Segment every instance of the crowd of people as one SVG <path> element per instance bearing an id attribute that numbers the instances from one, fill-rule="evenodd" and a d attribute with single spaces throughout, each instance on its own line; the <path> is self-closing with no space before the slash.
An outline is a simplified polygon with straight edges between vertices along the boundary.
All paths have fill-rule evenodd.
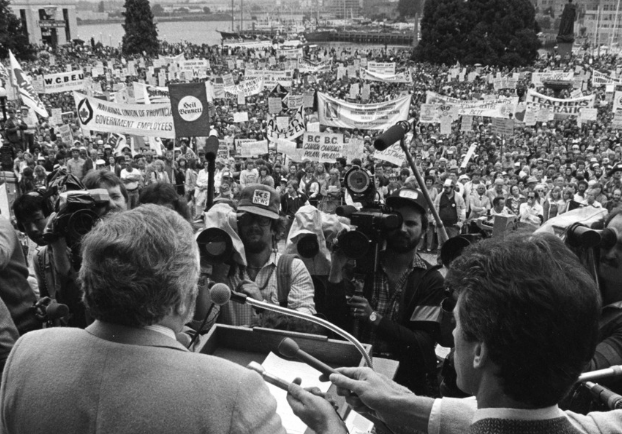
<path id="1" fill-rule="evenodd" d="M 27 421 L 5 413 L 26 411 L 20 393 L 34 400 L 36 370 L 59 368 L 50 390 L 63 390 L 63 415 L 83 397 L 70 391 L 71 366 L 95 366 L 86 376 L 85 385 L 101 384 L 102 378 L 125 372 L 136 361 L 154 357 L 154 372 L 140 381 L 155 381 L 176 355 L 158 358 L 154 346 L 194 351 L 215 322 L 238 326 L 260 326 L 315 333 L 327 332 L 241 304 L 214 305 L 208 287 L 219 281 L 248 297 L 289 308 L 305 315 L 318 315 L 353 332 L 379 356 L 400 361 L 394 383 L 361 369 L 343 369 L 331 378 L 353 407 L 394 432 L 465 432 L 475 412 L 473 405 L 453 402 L 448 396 L 475 395 L 480 405 L 470 432 L 511 432 L 499 419 L 525 420 L 519 409 L 504 415 L 483 411 L 501 400 L 506 408 L 542 410 L 535 418 L 548 424 L 519 426 L 532 432 L 590 432 L 595 427 L 612 433 L 622 425 L 616 412 L 607 418 L 564 414 L 557 408 L 581 372 L 622 364 L 618 333 L 621 328 L 622 141 L 614 124 L 614 92 L 589 77 L 594 71 L 614 78 L 619 71 L 616 56 L 573 55 L 567 60 L 551 52 L 521 70 L 420 64 L 411 61 L 409 49 L 342 47 L 302 48 L 306 63 L 319 66 L 312 72 L 293 71 L 287 93 L 297 95 L 320 91 L 340 99 L 361 104 L 385 102 L 410 94 L 409 118 L 414 124 L 406 146 L 425 185 L 421 185 L 407 162 L 392 164 L 373 146 L 379 130 L 320 126 L 320 131 L 343 134 L 344 142 L 361 141 L 358 155 L 329 162 L 291 158 L 271 142 L 265 154 L 241 157 L 244 139 L 263 141 L 273 116 L 294 116 L 298 108 L 283 106 L 280 113 L 269 113 L 268 98 L 284 86 L 268 88 L 243 100 L 215 98 L 209 103 L 211 132 L 220 142 L 214 173 L 214 204 L 208 203 L 208 152 L 203 138 L 149 141 L 123 134 L 88 131 L 81 128 L 70 92 L 41 95 L 48 112 L 60 108 L 72 139 L 27 106 L 11 101 L 3 126 L 2 166 L 14 174 L 19 192 L 12 206 L 16 227 L 38 246 L 29 266 L 17 234 L 6 219 L 0 216 L 0 285 L 2 324 L 0 359 L 7 363 L 0 398 L 6 432 L 35 432 L 50 408 L 36 404 L 39 416 Z M 515 118 L 512 135 L 497 135 L 492 118 L 473 116 L 470 129 L 455 119 L 448 133 L 439 124 L 419 122 L 428 92 L 465 101 L 504 97 L 524 98 L 529 88 L 552 97 L 553 90 L 533 80 L 534 73 L 547 70 L 570 71 L 583 77 L 577 85 L 580 95 L 595 95 L 596 121 L 579 121 L 575 115 L 529 124 Z M 346 184 L 346 173 L 365 170 L 374 184 L 372 203 L 399 215 L 400 225 L 384 232 L 385 247 L 366 271 L 356 266 L 334 239 L 324 241 L 329 249 L 330 271 L 319 276 L 304 258 L 285 253 L 279 240 L 296 243 L 301 220 L 349 225 L 347 219 L 329 219 L 342 206 L 367 207 Z M 132 81 L 148 80 L 156 60 L 140 56 L 126 57 L 111 47 L 77 46 L 45 54 L 21 66 L 31 77 L 81 68 L 89 78 L 88 91 L 103 98 L 133 98 Z M 279 51 L 184 44 L 162 44 L 160 58 L 207 59 L 212 80 L 230 73 L 236 83 L 244 80 L 245 69 L 293 69 L 297 61 L 277 56 Z M 576 209 L 594 209 L 619 240 L 598 250 L 596 271 L 582 264 L 559 239 L 530 234 L 545 222 Z M 227 393 L 220 402 L 238 415 L 227 421 L 176 416 L 157 428 L 219 424 L 215 432 L 280 432 L 268 391 L 257 385 L 242 401 Z M 450 238 L 476 231 L 497 216 L 511 217 L 529 231 L 506 240 L 491 239 L 469 248 L 443 275 L 418 253 L 438 251 L 443 243 L 436 214 Z M 317 432 L 342 432 L 342 423 L 318 397 L 292 384 L 288 398 L 295 413 Z M 211 372 L 200 359 L 184 353 L 187 374 L 211 378 L 201 391 L 186 383 L 171 389 L 166 398 L 140 409 L 148 414 L 161 411 L 166 400 L 192 387 L 193 405 L 202 406 L 201 392 L 215 393 L 230 366 L 218 364 Z M 209 263 L 193 237 L 208 227 L 219 227 L 231 236 L 235 251 L 225 263 Z M 78 242 L 66 222 L 75 210 L 69 191 L 90 191 L 82 201 L 100 222 Z M 412 76 L 409 82 L 365 81 L 351 68 L 364 60 L 395 64 L 396 72 Z M 36 332 L 42 325 L 31 306 L 44 298 L 67 305 L 71 314 L 42 321 L 76 329 L 71 336 L 56 331 Z M 104 413 L 109 433 L 136 423 L 115 414 L 149 389 L 128 390 L 116 405 L 87 407 L 86 414 Z M 457 384 L 439 385 L 436 345 L 456 348 L 443 367 L 457 373 Z M 158 63 L 170 82 L 206 80 L 198 74 L 180 76 L 172 62 Z M 54 351 L 39 359 L 35 354 L 43 339 L 55 342 Z M 83 432 L 90 418 L 57 420 Z M 499 76 L 516 77 L 513 89 L 501 88 L 493 83 Z M 109 392 L 89 391 L 90 403 L 123 385 L 105 382 Z M 317 123 L 317 104 L 303 108 L 307 123 Z M 136 76 L 117 74 L 131 61 L 136 63 Z M 70 355 L 74 344 L 89 356 L 78 362 Z M 240 382 L 257 380 L 238 370 L 231 371 Z M 246 110 L 249 121 L 234 123 L 233 114 Z M 521 315 L 538 319 L 531 328 L 522 323 Z M 369 85 L 368 92 L 351 92 L 352 85 Z M 96 77 L 89 73 L 102 62 L 106 69 Z M 505 339 L 505 328 L 524 331 Z M 36 286 L 27 280 L 29 267 L 34 270 Z M 552 308 L 558 302 L 568 308 L 563 314 Z M 131 354 L 115 344 L 133 344 Z M 558 98 L 578 98 L 563 90 Z M 432 201 L 428 204 L 421 190 L 425 187 Z M 542 287 L 551 299 L 540 300 Z M 101 357 L 115 359 L 109 367 Z"/>

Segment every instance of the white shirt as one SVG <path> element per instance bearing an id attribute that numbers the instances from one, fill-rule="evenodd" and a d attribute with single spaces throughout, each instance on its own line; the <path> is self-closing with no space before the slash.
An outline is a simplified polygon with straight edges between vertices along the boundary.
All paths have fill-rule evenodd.
<path id="1" fill-rule="evenodd" d="M 128 191 L 132 191 L 138 188 L 141 175 L 140 171 L 134 168 L 131 172 L 127 171 L 126 169 L 122 169 L 120 173 L 120 177 L 123 181 L 130 180 L 130 182 L 125 183 L 126 188 Z"/>
<path id="2" fill-rule="evenodd" d="M 524 222 L 532 224 L 536 226 L 540 226 L 542 222 L 538 216 L 543 216 L 543 207 L 536 202 L 531 206 L 526 202 L 521 204 L 519 208 L 520 222 Z"/>

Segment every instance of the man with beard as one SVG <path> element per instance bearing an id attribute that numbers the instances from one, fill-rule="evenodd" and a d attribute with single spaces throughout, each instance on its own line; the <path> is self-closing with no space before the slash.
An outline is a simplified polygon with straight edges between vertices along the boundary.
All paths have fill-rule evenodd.
<path id="1" fill-rule="evenodd" d="M 378 271 L 365 277 L 364 296 L 355 295 L 348 302 L 353 317 L 359 321 L 360 340 L 373 345 L 375 355 L 392 358 L 401 361 L 395 380 L 418 394 L 434 394 L 436 359 L 434 351 L 440 330 L 439 323 L 440 305 L 444 295 L 443 278 L 439 271 L 421 258 L 417 252 L 417 247 L 428 226 L 426 212 L 427 204 L 420 190 L 411 188 L 402 188 L 387 198 L 386 203 L 392 210 L 401 216 L 403 221 L 401 227 L 386 233 L 386 249 L 381 253 Z M 343 280 L 340 269 L 332 267 L 330 282 L 338 282 Z"/>
<path id="2" fill-rule="evenodd" d="M 314 299 L 314 287 L 311 277 L 302 260 L 277 253 L 278 234 L 283 232 L 284 224 L 279 215 L 280 198 L 276 190 L 266 185 L 250 184 L 242 190 L 238 204 L 238 233 L 245 247 L 246 266 L 238 266 L 236 270 L 230 270 L 223 280 L 232 290 L 243 293 L 258 300 L 287 307 L 291 309 L 310 314 L 316 314 Z M 246 304 L 229 303 L 221 308 L 219 322 L 232 325 L 260 325 L 262 319 L 261 314 Z M 285 287 L 288 291 L 286 295 L 278 287 L 282 274 L 289 274 L 290 282 Z M 215 270 L 213 278 L 218 281 L 219 270 Z"/>

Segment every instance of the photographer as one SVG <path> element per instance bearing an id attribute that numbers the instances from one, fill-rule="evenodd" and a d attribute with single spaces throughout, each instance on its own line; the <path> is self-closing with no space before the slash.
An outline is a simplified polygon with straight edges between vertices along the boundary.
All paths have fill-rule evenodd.
<path id="1" fill-rule="evenodd" d="M 372 344 L 376 355 L 397 359 L 401 362 L 395 380 L 418 394 L 434 394 L 436 389 L 434 375 L 436 364 L 434 349 L 440 331 L 438 321 L 443 293 L 443 278 L 437 267 L 433 267 L 422 259 L 417 252 L 417 247 L 428 224 L 426 213 L 427 203 L 418 189 L 402 188 L 387 198 L 387 205 L 402 218 L 403 222 L 399 228 L 386 233 L 386 249 L 381 254 L 378 273 L 366 275 L 363 291 L 364 296 L 354 295 L 348 302 L 353 317 L 360 322 L 360 340 Z M 336 284 L 343 281 L 344 254 L 337 251 L 333 256 L 333 264 L 329 281 Z"/>

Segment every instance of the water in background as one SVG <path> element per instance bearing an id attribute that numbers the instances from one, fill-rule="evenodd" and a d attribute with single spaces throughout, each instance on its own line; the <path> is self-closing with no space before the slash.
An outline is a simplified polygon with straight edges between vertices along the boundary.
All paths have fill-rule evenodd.
<path id="1" fill-rule="evenodd" d="M 231 21 L 193 21 L 191 22 L 161 22 L 157 24 L 159 39 L 174 43 L 184 40 L 196 44 L 220 44 L 221 38 L 217 30 L 226 31 L 231 31 Z M 107 23 L 103 24 L 78 25 L 78 37 L 89 43 L 92 36 L 96 42 L 101 42 L 105 45 L 111 45 L 115 46 L 119 45 L 124 34 L 124 31 L 121 23 Z M 239 23 L 237 19 L 235 23 L 236 29 Z"/>

